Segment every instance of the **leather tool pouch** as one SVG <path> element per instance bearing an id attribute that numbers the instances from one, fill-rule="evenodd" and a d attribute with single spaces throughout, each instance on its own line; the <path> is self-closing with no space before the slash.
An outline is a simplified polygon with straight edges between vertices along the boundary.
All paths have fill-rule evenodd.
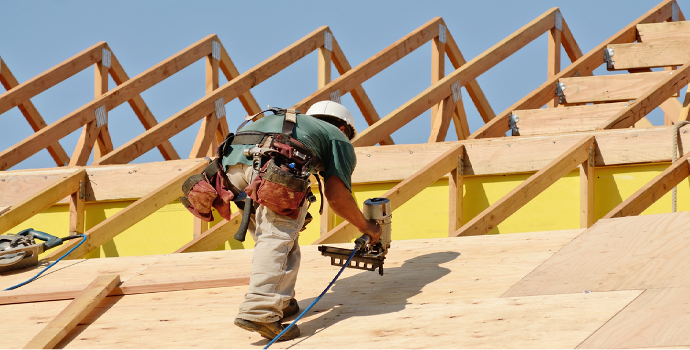
<path id="1" fill-rule="evenodd" d="M 308 192 L 310 192 L 310 182 L 308 176 L 301 177 L 294 174 L 293 169 L 286 164 L 278 165 L 275 158 L 272 158 L 263 166 L 258 175 L 245 190 L 248 196 L 258 203 L 280 214 L 294 219 L 298 218 L 300 211 Z"/>
<path id="2" fill-rule="evenodd" d="M 220 216 L 226 220 L 230 220 L 231 214 L 231 209 L 230 204 L 234 198 L 234 194 L 231 190 L 232 187 L 225 174 L 220 163 L 220 158 L 216 158 L 207 166 L 201 174 L 194 175 L 187 179 L 182 187 L 183 192 L 185 196 L 180 198 L 180 202 L 195 216 L 205 221 L 210 222 L 214 220 L 211 210 L 215 208 Z"/>

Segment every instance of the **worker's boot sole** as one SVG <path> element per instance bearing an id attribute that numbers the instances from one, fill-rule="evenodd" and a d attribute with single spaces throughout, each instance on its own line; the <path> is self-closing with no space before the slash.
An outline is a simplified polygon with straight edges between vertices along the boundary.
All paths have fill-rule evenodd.
<path id="1" fill-rule="evenodd" d="M 282 324 L 278 321 L 270 323 L 263 323 L 251 321 L 239 318 L 235 318 L 234 324 L 241 328 L 249 331 L 258 332 L 263 337 L 271 340 L 283 331 L 284 328 Z M 300 334 L 299 328 L 295 325 L 282 335 L 277 341 L 285 341 L 297 338 Z"/>

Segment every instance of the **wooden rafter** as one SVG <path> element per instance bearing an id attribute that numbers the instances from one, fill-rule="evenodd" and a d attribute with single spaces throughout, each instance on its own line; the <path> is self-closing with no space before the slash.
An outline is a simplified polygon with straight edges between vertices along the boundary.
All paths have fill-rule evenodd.
<path id="1" fill-rule="evenodd" d="M 375 144 L 382 138 L 394 132 L 443 99 L 451 95 L 451 84 L 459 82 L 460 86 L 464 86 L 495 65 L 547 31 L 554 27 L 554 19 L 557 8 L 553 8 L 543 14 L 514 33 L 442 79 L 391 113 L 369 128 L 360 133 L 352 142 L 354 146 L 365 146 Z"/>
<path id="2" fill-rule="evenodd" d="M 486 234 L 556 181 L 573 170 L 579 165 L 589 159 L 589 149 L 594 147 L 595 141 L 594 136 L 587 136 L 544 168 L 540 170 L 499 200 L 491 205 L 451 235 L 455 237 Z"/>
<path id="3" fill-rule="evenodd" d="M 47 126 L 46 123 L 38 111 L 30 100 L 25 100 L 17 105 L 17 106 L 35 132 Z M 3 60 L 0 57 L 0 81 L 7 91 L 15 88 L 20 85 Z M 62 147 L 59 142 L 57 142 L 48 146 L 47 149 L 51 156 L 59 167 L 69 164 L 69 157 Z"/>
<path id="4" fill-rule="evenodd" d="M 215 249 L 233 237 L 240 225 L 241 217 L 238 211 L 232 215 L 231 220 L 223 220 L 202 234 L 196 237 L 179 249 L 173 253 L 186 253 L 208 251 Z"/>
<path id="5" fill-rule="evenodd" d="M 553 98 L 556 90 L 556 85 L 559 79 L 576 75 L 585 76 L 604 63 L 604 57 L 603 52 L 607 45 L 617 43 L 627 43 L 634 42 L 637 37 L 637 24 L 644 23 L 662 22 L 671 18 L 673 0 L 666 0 L 593 49 L 536 89 L 508 108 L 491 121 L 473 133 L 469 139 L 503 136 L 509 129 L 509 115 L 516 110 L 540 108 Z"/>
<path id="6" fill-rule="evenodd" d="M 174 115 L 126 143 L 101 159 L 97 164 L 123 164 L 129 162 L 188 127 L 205 116 L 213 112 L 214 108 L 213 102 L 221 98 L 225 101 L 230 101 L 262 82 L 324 44 L 324 32 L 329 29 L 325 26 L 318 29 L 246 72 L 233 79 L 216 90 L 212 93 L 197 101 L 180 112 Z"/>
<path id="7" fill-rule="evenodd" d="M 155 66 L 118 86 L 111 90 L 101 98 L 89 103 L 37 132 L 20 142 L 0 153 L 0 170 L 5 170 L 52 144 L 91 121 L 95 120 L 95 111 L 98 107 L 105 106 L 106 112 L 131 99 L 147 89 L 210 53 L 213 40 L 217 40 L 216 35 L 211 35 L 192 45 Z"/>

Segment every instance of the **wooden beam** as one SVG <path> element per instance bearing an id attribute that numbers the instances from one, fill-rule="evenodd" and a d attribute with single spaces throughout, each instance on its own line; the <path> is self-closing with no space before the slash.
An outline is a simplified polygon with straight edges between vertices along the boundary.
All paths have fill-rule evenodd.
<path id="1" fill-rule="evenodd" d="M 660 105 L 674 94 L 680 91 L 680 89 L 688 84 L 688 74 L 690 74 L 690 61 L 677 70 L 663 73 L 668 73 L 666 78 L 652 87 L 645 93 L 628 106 L 607 121 L 599 125 L 597 129 L 625 128 L 634 125 L 635 123 Z"/>
<path id="2" fill-rule="evenodd" d="M 595 136 L 587 136 L 580 141 L 563 154 L 555 159 L 545 167 L 519 185 L 499 200 L 491 205 L 451 235 L 455 237 L 486 234 L 556 181 L 589 158 L 589 148 L 594 146 Z"/>
<path id="3" fill-rule="evenodd" d="M 532 136 L 548 134 L 566 133 L 588 131 L 594 131 L 598 125 L 607 120 L 624 108 L 630 103 L 627 102 L 620 102 L 616 103 L 608 103 L 602 104 L 543 109 L 519 110 L 513 112 L 519 119 L 517 124 L 519 128 L 521 136 Z"/>
<path id="4" fill-rule="evenodd" d="M 582 77 L 563 78 L 559 81 L 565 84 L 565 88 L 564 92 L 566 103 L 579 103 L 602 102 L 625 101 L 637 99 L 653 87 L 668 77 L 670 73 L 661 71 L 662 72 L 638 73 Z"/>
<path id="5" fill-rule="evenodd" d="M 215 275 L 199 274 L 201 275 L 190 277 L 178 277 L 174 276 L 166 279 L 142 280 L 136 278 L 124 281 L 110 292 L 107 296 L 115 296 L 166 292 L 188 290 L 228 287 L 247 285 L 249 284 L 249 276 L 243 276 L 237 277 L 226 274 L 220 275 Z M 6 291 L 0 294 L 0 305 L 40 302 L 73 299 L 77 297 L 83 290 L 74 286 L 51 286 L 50 290 L 27 291 L 19 290 Z"/>
<path id="6" fill-rule="evenodd" d="M 676 22 L 668 22 L 643 24 L 637 25 L 637 29 L 641 42 L 649 44 L 654 43 L 661 43 L 671 41 L 682 41 L 690 38 L 690 23 L 683 21 Z"/>
<path id="7" fill-rule="evenodd" d="M 437 142 L 441 142 L 445 140 L 450 123 L 456 110 L 456 105 L 453 101 L 453 96 L 449 96 L 441 101 L 439 109 L 439 115 L 435 118 L 432 119 L 433 123 L 431 129 L 431 133 L 428 142 L 430 143 Z"/>
<path id="8" fill-rule="evenodd" d="M 465 87 L 469 95 L 485 123 L 494 118 L 495 117 L 495 113 L 485 96 L 477 81 L 472 79 Z M 449 30 L 446 31 L 446 44 L 445 46 L 446 54 L 456 70 L 466 63 L 466 62 L 457 44 L 454 40 Z"/>
<path id="9" fill-rule="evenodd" d="M 107 111 L 105 111 L 106 123 L 98 128 L 97 121 L 93 120 L 89 122 L 84 126 L 71 160 L 70 166 L 85 166 L 91 154 L 92 148 L 94 151 L 94 160 L 98 159 L 104 154 L 112 150 L 112 144 L 107 128 Z M 101 62 L 97 62 L 94 66 L 94 99 L 97 100 L 108 91 L 108 67 L 104 66 Z"/>
<path id="10" fill-rule="evenodd" d="M 358 85 L 352 90 L 350 92 L 354 100 L 368 124 L 371 125 L 380 120 L 380 117 L 362 86 Z M 332 61 L 341 76 L 349 71 L 352 68 L 334 36 L 333 39 L 333 44 Z M 382 145 L 393 145 L 395 144 L 390 136 L 378 142 Z"/>
<path id="11" fill-rule="evenodd" d="M 240 212 L 238 211 L 231 216 L 231 220 L 223 220 L 200 235 L 194 237 L 194 239 L 177 250 L 173 253 L 187 253 L 209 251 L 216 249 L 227 241 L 233 238 L 239 227 L 241 220 Z"/>
<path id="12" fill-rule="evenodd" d="M 464 105 L 461 98 L 456 102 L 455 107 L 455 111 L 452 116 L 453 122 L 458 140 L 466 140 L 471 133 L 467 120 L 467 117 L 465 112 Z"/>
<path id="13" fill-rule="evenodd" d="M 458 166 L 458 157 L 464 149 L 463 144 L 455 144 L 455 145 L 421 169 L 403 181 L 381 196 L 387 198 L 391 201 L 391 209 L 395 210 L 424 189 L 435 182 Z M 331 243 L 348 241 L 356 237 L 359 233 L 356 227 L 348 222 L 344 222 L 335 228 L 315 241 L 313 244 Z"/>
<path id="14" fill-rule="evenodd" d="M 463 172 L 465 152 L 464 153 L 464 145 L 458 154 L 458 166 L 450 172 L 449 181 L 449 236 L 463 225 L 463 185 L 464 179 Z"/>
<path id="15" fill-rule="evenodd" d="M 595 69 L 604 63 L 604 50 L 609 44 L 627 43 L 634 42 L 637 37 L 636 25 L 641 23 L 660 22 L 672 18 L 672 0 L 666 0 L 661 3 L 603 42 L 552 78 L 508 108 L 491 121 L 473 133 L 469 139 L 503 136 L 509 129 L 509 116 L 514 110 L 533 109 L 540 108 L 553 98 L 556 90 L 556 83 L 562 78 L 572 77 L 577 75 L 582 76 L 588 75 Z"/>
<path id="16" fill-rule="evenodd" d="M 202 162 L 184 172 L 180 172 L 178 176 L 152 191 L 148 194 L 107 219 L 96 225 L 86 232 L 87 240 L 66 257 L 68 259 L 74 259 L 82 257 L 92 250 L 105 243 L 125 230 L 159 209 L 182 195 L 182 191 L 181 186 L 188 177 L 194 174 L 201 172 L 208 164 Z M 66 243 L 50 252 L 45 258 L 47 260 L 55 260 L 77 245 L 78 242 L 74 240 Z"/>
<path id="17" fill-rule="evenodd" d="M 82 234 L 84 232 L 85 202 L 85 179 L 79 181 L 79 189 L 70 195 L 69 206 L 70 219 L 69 222 L 69 229 L 70 235 Z"/>
<path id="18" fill-rule="evenodd" d="M 550 79 L 560 72 L 561 66 L 561 31 L 555 27 L 549 30 L 548 35 L 548 43 L 547 76 L 547 80 Z M 554 97 L 553 101 L 546 106 L 549 107 L 557 107 L 559 103 L 559 97 Z M 562 15 L 561 17 L 561 24 L 562 22 Z"/>
<path id="19" fill-rule="evenodd" d="M 594 193 L 595 195 L 594 186 L 595 181 L 594 164 L 595 162 L 594 155 L 596 148 L 596 141 L 593 146 L 589 148 L 589 158 L 579 166 L 580 170 L 580 228 L 589 228 L 596 222 L 595 217 L 595 209 L 594 211 L 595 200 Z"/>
<path id="20" fill-rule="evenodd" d="M 53 348 L 89 314 L 95 309 L 98 305 L 120 282 L 120 276 L 116 274 L 114 275 L 103 275 L 99 276 L 78 296 L 31 340 L 24 348 L 27 349 L 49 349 Z"/>
<path id="21" fill-rule="evenodd" d="M 431 85 L 435 84 L 445 76 L 445 61 L 446 57 L 445 52 L 445 34 L 447 31 L 444 25 L 443 29 L 443 33 L 439 33 L 439 36 L 432 39 L 431 52 Z M 447 131 L 447 126 L 450 121 L 451 116 L 445 113 L 443 102 L 439 102 L 431 107 L 431 134 L 428 142 L 436 142 L 437 140 L 440 129 L 443 123 L 442 119 L 445 115 L 448 119 L 448 123 L 446 123 L 446 129 Z M 443 35 L 444 41 L 439 40 L 441 35 Z M 443 134 L 443 139 L 445 139 L 445 131 Z"/>
<path id="22" fill-rule="evenodd" d="M 106 47 L 106 42 L 100 42 L 83 51 L 27 81 L 17 86 L 10 91 L 0 95 L 0 115 L 14 107 L 18 106 L 24 102 L 81 71 L 101 60 L 102 54 L 102 49 Z"/>
<path id="23" fill-rule="evenodd" d="M 48 208 L 60 200 L 79 190 L 80 181 L 85 181 L 85 169 L 77 169 L 72 173 L 64 175 L 60 180 L 40 191 L 38 194 L 12 206 L 11 209 L 0 216 L 0 233 L 3 233 Z"/>
<path id="24" fill-rule="evenodd" d="M 219 126 L 219 121 L 214 110 L 203 119 L 192 148 L 189 158 L 201 158 L 207 156 L 213 156 L 212 144 L 217 130 Z M 210 56 L 206 56 L 206 96 L 212 93 L 219 87 L 219 61 Z"/>
<path id="25" fill-rule="evenodd" d="M 221 43 L 221 60 L 219 64 L 220 69 L 224 74 L 227 80 L 229 81 L 239 76 L 239 72 L 235 66 L 227 52 Z M 260 112 L 262 110 L 249 90 L 239 95 L 239 100 L 249 115 L 253 115 Z"/>
<path id="26" fill-rule="evenodd" d="M 332 52 L 324 47 L 320 47 L 318 50 L 318 58 L 317 56 L 318 64 L 318 79 L 317 83 L 319 89 L 331 82 L 331 68 L 332 64 L 331 55 Z"/>
<path id="27" fill-rule="evenodd" d="M 574 62 L 579 59 L 583 55 L 581 50 L 575 39 L 564 18 L 562 19 L 561 43 L 563 47 L 571 62 Z M 587 75 L 591 75 L 591 71 L 590 73 Z"/>
<path id="28" fill-rule="evenodd" d="M 395 62 L 423 45 L 427 42 L 438 36 L 439 25 L 441 22 L 441 17 L 436 17 L 423 25 L 370 58 L 333 81 L 298 103 L 292 107 L 301 110 L 307 110 L 309 106 L 319 101 L 328 100 L 332 92 L 338 90 L 342 96 L 359 86 L 369 78 L 377 74 Z"/>
<path id="29" fill-rule="evenodd" d="M 637 68 L 650 68 L 680 65 L 690 61 L 690 52 L 687 48 L 690 43 L 690 37 L 682 41 L 667 41 L 659 43 L 644 43 L 612 44 L 607 47 L 614 50 L 614 61 L 613 70 L 625 70 Z"/>
<path id="30" fill-rule="evenodd" d="M 558 9 L 554 7 L 478 56 L 421 93 L 382 119 L 371 127 L 360 133 L 352 142 L 354 146 L 363 146 L 372 145 L 382 138 L 394 132 L 432 106 L 451 94 L 451 84 L 459 82 L 462 87 L 480 75 L 550 29 L 554 26 L 554 14 Z M 555 91 L 555 86 L 552 95 Z"/>
<path id="31" fill-rule="evenodd" d="M 217 40 L 216 35 L 211 35 L 192 45 L 110 91 L 101 98 L 86 105 L 71 113 L 0 153 L 0 170 L 6 170 L 32 155 L 91 121 L 95 120 L 95 109 L 104 105 L 107 111 L 111 110 L 173 74 L 195 62 L 199 59 L 211 53 L 211 40 Z"/>
<path id="32" fill-rule="evenodd" d="M 214 108 L 213 102 L 221 98 L 228 102 L 257 85 L 298 60 L 322 45 L 324 40 L 324 33 L 328 27 L 321 27 L 253 68 L 230 81 L 218 89 L 140 135 L 131 140 L 100 160 L 97 164 L 121 164 L 130 162 L 162 142 L 177 134 L 205 116 L 213 112 Z"/>
<path id="33" fill-rule="evenodd" d="M 690 167 L 688 160 L 690 157 L 690 152 L 688 152 L 665 170 L 604 216 L 604 219 L 620 217 L 640 215 L 646 209 L 664 195 L 680 183 L 690 175 Z"/>
<path id="34" fill-rule="evenodd" d="M 17 106 L 26 119 L 27 121 L 35 132 L 47 126 L 43 118 L 30 100 L 19 103 Z M 20 85 L 3 60 L 0 57 L 0 82 L 8 91 Z M 69 157 L 58 141 L 46 148 L 58 166 L 65 166 L 69 164 Z"/>
<path id="35" fill-rule="evenodd" d="M 147 131 L 158 123 L 155 117 L 149 109 L 141 95 L 136 95 L 127 101 L 142 124 Z M 130 79 L 129 77 L 117 59 L 114 53 L 111 52 L 111 66 L 109 70 L 110 75 L 117 86 L 121 85 Z M 181 159 L 169 141 L 165 141 L 157 147 L 165 160 L 170 160 Z"/>

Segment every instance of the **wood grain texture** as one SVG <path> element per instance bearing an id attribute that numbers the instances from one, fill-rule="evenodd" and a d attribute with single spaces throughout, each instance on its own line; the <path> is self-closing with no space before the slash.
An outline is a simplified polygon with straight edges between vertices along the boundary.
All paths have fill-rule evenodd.
<path id="1" fill-rule="evenodd" d="M 83 106 L 0 153 L 0 170 L 6 170 L 23 160 L 64 137 L 91 121 L 95 120 L 95 112 L 96 108 L 103 106 L 109 111 L 163 80 L 169 76 L 190 65 L 211 52 L 211 41 L 215 38 L 214 34 L 203 39 L 111 90 L 100 98 Z"/>
<path id="2" fill-rule="evenodd" d="M 129 141 L 101 159 L 97 164 L 103 165 L 108 164 L 126 164 L 140 156 L 164 141 L 184 130 L 202 118 L 214 112 L 214 102 L 220 98 L 224 101 L 231 101 L 282 70 L 323 45 L 325 31 L 328 27 L 321 27 L 289 46 L 274 55 L 258 65 L 233 79 L 214 91 L 169 118 Z"/>
<path id="3" fill-rule="evenodd" d="M 637 43 L 610 45 L 607 47 L 614 50 L 614 70 L 625 70 L 635 68 L 649 68 L 682 65 L 690 60 L 690 50 L 687 45 L 690 45 L 690 37 L 682 41 L 665 41 L 650 43 Z"/>
<path id="4" fill-rule="evenodd" d="M 448 75 L 395 110 L 375 124 L 358 135 L 352 142 L 354 146 L 366 146 L 375 144 L 380 139 L 394 132 L 425 111 L 451 94 L 451 85 L 459 80 L 461 87 L 467 84 L 544 33 L 552 28 L 554 24 L 554 12 L 558 10 L 554 8 L 549 10 L 461 67 Z"/>
<path id="5" fill-rule="evenodd" d="M 564 83 L 566 87 L 564 91 L 567 103 L 611 102 L 616 101 L 626 101 L 633 100 L 638 98 L 661 81 L 669 76 L 669 72 L 661 72 L 639 73 L 610 75 L 586 77 L 561 78 L 560 82 Z"/>
<path id="6" fill-rule="evenodd" d="M 690 23 L 685 21 L 674 22 L 652 23 L 637 25 L 638 34 L 640 38 L 640 42 L 647 43 L 653 43 L 669 41 L 681 41 L 690 39 Z"/>
<path id="7" fill-rule="evenodd" d="M 581 344 L 576 348 L 650 348 L 683 347 L 687 348 L 690 343 L 690 288 L 667 288 L 663 289 L 648 289 Z"/>
<path id="8" fill-rule="evenodd" d="M 239 227 L 241 220 L 240 212 L 238 211 L 231 216 L 231 220 L 224 220 L 214 226 L 208 230 L 195 237 L 194 239 L 177 250 L 173 253 L 186 253 L 208 251 L 216 249 L 225 242 L 233 238 Z"/>
<path id="9" fill-rule="evenodd" d="M 104 275 L 98 277 L 81 293 L 40 332 L 24 346 L 25 349 L 48 349 L 53 348 L 81 321 L 92 311 L 96 308 L 101 301 L 120 283 L 119 275 Z"/>
<path id="10" fill-rule="evenodd" d="M 504 297 L 573 293 L 588 291 L 598 292 L 619 290 L 681 287 L 690 287 L 690 281 L 684 277 L 683 271 L 690 266 L 686 258 L 688 246 L 686 235 L 690 213 L 682 212 L 610 219 L 602 219 L 563 248 L 505 293 Z"/>
<path id="11" fill-rule="evenodd" d="M 591 105 L 565 107 L 554 109 L 550 108 L 544 109 L 522 110 L 517 110 L 512 113 L 520 119 L 517 124 L 521 136 L 532 136 L 550 134 L 567 133 L 587 131 L 594 131 L 598 125 L 610 118 L 629 104 L 626 102 L 620 102 L 616 103 L 611 103 Z"/>
<path id="12" fill-rule="evenodd" d="M 584 76 L 589 75 L 595 69 L 604 63 L 603 51 L 609 44 L 630 43 L 637 39 L 637 31 L 636 26 L 641 23 L 664 22 L 672 17 L 672 0 L 665 0 L 593 49 L 555 76 L 502 112 L 490 122 L 473 133 L 469 139 L 503 136 L 509 129 L 509 115 L 516 110 L 539 108 L 552 99 L 556 89 L 556 83 L 562 78 L 572 77 L 577 75 Z"/>

